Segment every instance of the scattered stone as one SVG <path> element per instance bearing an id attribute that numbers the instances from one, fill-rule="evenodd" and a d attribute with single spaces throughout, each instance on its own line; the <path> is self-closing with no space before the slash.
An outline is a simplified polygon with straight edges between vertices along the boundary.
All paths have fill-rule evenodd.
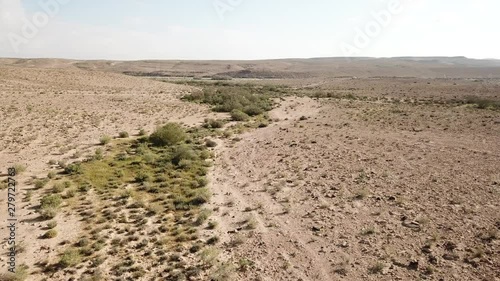
<path id="1" fill-rule="evenodd" d="M 417 231 L 421 230 L 421 227 L 419 223 L 414 221 L 405 221 L 407 220 L 403 221 L 403 226 L 405 226 L 406 227 L 414 230 Z"/>
<path id="2" fill-rule="evenodd" d="M 419 261 L 417 260 L 412 260 L 414 261 L 410 261 L 409 265 L 408 263 L 408 268 L 409 270 L 413 270 L 417 271 L 419 268 Z"/>
<path id="3" fill-rule="evenodd" d="M 452 254 L 448 253 L 443 255 L 443 259 L 450 261 L 455 261 L 459 260 L 459 256 L 455 254 L 451 253 Z"/>

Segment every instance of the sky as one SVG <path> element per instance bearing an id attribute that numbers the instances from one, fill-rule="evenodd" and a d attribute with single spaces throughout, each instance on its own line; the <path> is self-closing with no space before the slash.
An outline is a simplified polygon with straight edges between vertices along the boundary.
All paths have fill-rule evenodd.
<path id="1" fill-rule="evenodd" d="M 172 59 L 204 60 L 334 57 L 460 56 L 474 58 L 500 58 L 500 15 L 500 1 L 495 0 L 321 0 L 76 0 L 0 0 L 0 57 L 130 60 L 151 59 Z"/>

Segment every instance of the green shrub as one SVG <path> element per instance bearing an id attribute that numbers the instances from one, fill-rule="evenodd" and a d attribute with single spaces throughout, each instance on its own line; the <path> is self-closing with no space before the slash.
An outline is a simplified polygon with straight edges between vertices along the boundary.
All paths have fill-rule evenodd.
<path id="1" fill-rule="evenodd" d="M 42 219 L 52 219 L 56 217 L 57 215 L 57 208 L 47 208 L 40 210 L 40 212 Z"/>
<path id="2" fill-rule="evenodd" d="M 119 137 L 122 138 L 127 138 L 129 137 L 129 133 L 125 131 L 123 131 L 119 133 Z"/>
<path id="3" fill-rule="evenodd" d="M 81 164 L 79 163 L 75 163 L 73 164 L 67 165 L 65 169 L 64 168 L 65 173 L 70 175 L 81 174 L 82 170 L 81 168 Z"/>
<path id="4" fill-rule="evenodd" d="M 135 181 L 139 183 L 143 183 L 149 181 L 151 179 L 151 175 L 148 173 L 144 171 L 140 171 L 136 174 L 135 179 Z"/>
<path id="5" fill-rule="evenodd" d="M 203 123 L 203 127 L 207 128 L 208 129 L 214 129 L 223 128 L 224 124 L 225 123 L 221 120 L 210 119 L 206 119 L 204 125 Z"/>
<path id="6" fill-rule="evenodd" d="M 186 134 L 183 128 L 179 124 L 173 123 L 169 123 L 164 126 L 157 129 L 149 138 L 150 142 L 156 146 L 170 146 L 175 145 L 183 141 L 187 138 Z"/>
<path id="7" fill-rule="evenodd" d="M 241 85 L 221 84 L 217 83 L 213 85 L 206 84 L 202 85 L 204 88 L 203 92 L 196 92 L 184 97 L 185 100 L 209 104 L 214 106 L 212 110 L 219 112 L 231 112 L 234 110 L 238 110 L 252 116 L 257 115 L 272 109 L 272 105 L 271 96 L 264 90 L 260 87 L 245 85 Z"/>
<path id="8" fill-rule="evenodd" d="M 35 180 L 34 183 L 36 189 L 40 189 L 46 186 L 49 181 L 49 179 L 37 179 L 39 180 Z"/>
<path id="9" fill-rule="evenodd" d="M 477 106 L 477 108 L 482 109 L 489 109 L 487 108 L 496 109 L 500 109 L 500 101 L 493 100 L 491 99 L 483 98 L 475 96 L 469 96 L 468 98 L 467 96 L 466 103 L 468 104 L 472 104 Z"/>
<path id="10" fill-rule="evenodd" d="M 100 143 L 101 145 L 105 145 L 110 143 L 112 139 L 110 136 L 106 135 L 102 136 L 100 139 Z"/>
<path id="11" fill-rule="evenodd" d="M 201 205 L 206 203 L 209 202 L 210 198 L 211 198 L 211 194 L 209 190 L 205 188 L 199 188 L 201 189 L 197 189 L 196 192 L 193 197 L 190 201 L 190 204 L 195 205 Z"/>
<path id="12" fill-rule="evenodd" d="M 44 196 L 41 200 L 41 209 L 56 208 L 58 208 L 62 203 L 62 198 L 60 195 L 56 194 L 52 195 L 50 195 Z"/>
<path id="13" fill-rule="evenodd" d="M 54 171 L 50 171 L 47 176 L 49 179 L 54 179 L 56 177 L 56 173 Z"/>
<path id="14" fill-rule="evenodd" d="M 29 275 L 29 270 L 28 272 L 29 267 L 26 265 L 24 264 L 16 267 L 15 273 L 0 274 L 0 280 L 5 281 L 23 281 L 27 279 Z"/>
<path id="15" fill-rule="evenodd" d="M 78 250 L 76 249 L 70 249 L 65 251 L 62 255 L 60 259 L 59 264 L 62 268 L 66 268 L 78 265 L 81 261 L 81 256 Z"/>
<path id="16" fill-rule="evenodd" d="M 75 196 L 76 194 L 76 189 L 72 188 L 72 189 L 67 190 L 65 196 L 65 198 L 71 198 Z"/>
<path id="17" fill-rule="evenodd" d="M 235 109 L 230 113 L 232 121 L 248 121 L 250 117 L 249 116 L 249 115 L 242 111 L 237 109 Z"/>
<path id="18" fill-rule="evenodd" d="M 54 229 L 52 229 L 48 230 L 42 237 L 45 239 L 49 239 L 54 238 L 57 236 L 58 232 Z"/>
<path id="19" fill-rule="evenodd" d="M 21 164 L 17 164 L 12 167 L 15 169 L 16 174 L 19 174 L 17 175 L 24 173 L 26 170 L 26 166 L 25 166 Z"/>
<path id="20" fill-rule="evenodd" d="M 52 190 L 54 194 L 55 193 L 61 193 L 63 190 L 64 192 L 65 186 L 61 183 L 55 183 Z"/>
<path id="21" fill-rule="evenodd" d="M 139 136 L 145 136 L 147 133 L 145 129 L 140 129 L 139 134 Z"/>
<path id="22" fill-rule="evenodd" d="M 180 165 L 178 164 L 183 160 L 194 160 L 198 157 L 197 156 L 194 150 L 192 150 L 189 146 L 185 145 L 181 145 L 177 147 L 176 147 L 173 154 L 172 159 L 172 163 L 176 165 Z"/>
<path id="23" fill-rule="evenodd" d="M 98 150 L 97 148 L 93 157 L 94 160 L 102 160 L 104 158 L 103 151 L 102 149 L 98 148 Z"/>
<path id="24" fill-rule="evenodd" d="M 265 109 L 255 105 L 250 105 L 252 106 L 245 107 L 243 110 L 243 112 L 250 116 L 256 116 L 265 112 Z"/>
<path id="25" fill-rule="evenodd" d="M 47 225 L 48 228 L 50 229 L 54 229 L 57 225 L 57 221 L 50 221 Z"/>

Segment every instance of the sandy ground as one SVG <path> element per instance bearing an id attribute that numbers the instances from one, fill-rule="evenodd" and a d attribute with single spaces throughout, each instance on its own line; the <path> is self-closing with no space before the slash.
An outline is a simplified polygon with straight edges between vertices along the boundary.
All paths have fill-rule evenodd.
<path id="1" fill-rule="evenodd" d="M 213 204 L 219 215 L 220 231 L 227 255 L 235 260 L 248 259 L 255 265 L 246 272 L 239 272 L 239 280 L 498 280 L 500 261 L 498 240 L 489 240 L 487 236 L 499 230 L 500 129 L 499 112 L 479 111 L 464 107 L 420 106 L 326 100 L 319 101 L 291 98 L 272 114 L 283 121 L 244 136 L 241 141 L 221 148 L 211 186 L 216 194 Z M 237 239 L 246 240 L 242 246 L 236 246 L 231 242 Z M 255 224 L 249 230 L 245 223 L 249 219 Z M 300 116 L 305 116 L 307 120 L 299 121 Z"/>

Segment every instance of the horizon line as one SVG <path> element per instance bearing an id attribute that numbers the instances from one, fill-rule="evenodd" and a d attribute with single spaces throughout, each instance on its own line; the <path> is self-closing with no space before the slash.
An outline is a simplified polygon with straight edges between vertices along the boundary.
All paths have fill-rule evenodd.
<path id="1" fill-rule="evenodd" d="M 477 60 L 489 61 L 494 60 L 500 60 L 500 58 L 473 58 L 465 56 L 444 56 L 434 55 L 432 56 L 393 56 L 387 57 L 383 56 L 381 57 L 361 56 L 345 57 L 341 56 L 299 57 L 274 58 L 252 59 L 196 59 L 170 58 L 166 59 L 158 58 L 130 59 L 116 59 L 98 58 L 84 59 L 60 57 L 4 57 L 0 56 L 0 59 L 12 59 L 35 60 L 48 60 L 52 59 L 56 60 L 79 61 L 115 61 L 128 62 L 151 61 L 267 61 L 290 60 L 303 60 L 326 59 L 396 59 L 435 59 L 439 58 Z"/>

